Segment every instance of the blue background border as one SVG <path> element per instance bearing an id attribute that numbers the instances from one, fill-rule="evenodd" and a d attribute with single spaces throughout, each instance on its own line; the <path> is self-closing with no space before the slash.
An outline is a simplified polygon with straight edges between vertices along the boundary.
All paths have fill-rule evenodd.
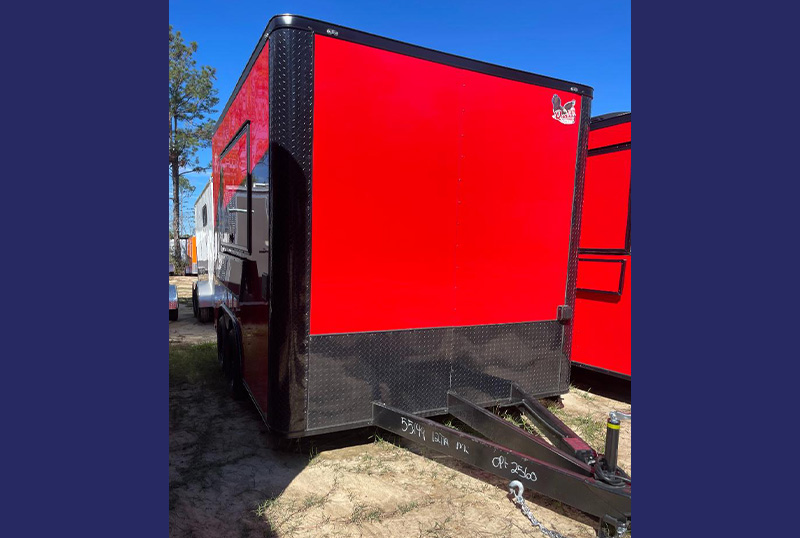
<path id="1" fill-rule="evenodd" d="M 794 104 L 793 16 L 777 4 L 739 7 L 675 3 L 637 5 L 633 12 L 633 81 L 636 116 L 634 157 L 637 276 L 633 337 L 637 431 L 637 536 L 782 534 L 775 530 L 791 515 L 792 495 L 781 494 L 779 486 L 792 483 L 791 463 L 795 403 L 791 365 L 796 361 L 795 285 L 797 108 Z M 7 126 L 18 144 L 7 145 L 6 220 L 6 343 L 3 398 L 6 512 L 3 535 L 152 536 L 168 531 L 167 436 L 168 377 L 163 309 L 163 188 L 163 80 L 167 70 L 162 39 L 168 4 L 117 6 L 99 2 L 92 5 L 19 6 L 24 24 L 10 24 L 6 36 L 16 45 L 7 55 Z M 125 297 L 110 293 L 124 281 Z"/>

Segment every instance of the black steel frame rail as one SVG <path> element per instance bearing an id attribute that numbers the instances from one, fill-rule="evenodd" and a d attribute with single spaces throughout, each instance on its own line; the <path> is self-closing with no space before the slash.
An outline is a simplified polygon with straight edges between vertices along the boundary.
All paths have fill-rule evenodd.
<path id="1" fill-rule="evenodd" d="M 583 462 L 592 463 L 597 459 L 597 453 L 578 435 L 536 399 L 530 397 L 513 384 L 510 396 L 515 404 L 522 407 L 529 418 L 533 420 L 555 447 Z"/>
<path id="2" fill-rule="evenodd" d="M 451 428 L 429 419 L 391 407 L 380 402 L 373 402 L 373 425 L 491 473 L 509 480 L 519 480 L 524 486 L 596 517 L 603 521 L 617 521 L 620 525 L 629 523 L 631 515 L 631 484 L 615 487 L 595 478 L 593 467 L 598 455 L 570 429 L 538 402 L 514 387 L 512 391 L 511 404 L 524 408 L 555 446 L 552 446 L 467 400 L 452 391 L 448 391 L 448 412 L 486 437 L 499 440 L 502 444 Z"/>

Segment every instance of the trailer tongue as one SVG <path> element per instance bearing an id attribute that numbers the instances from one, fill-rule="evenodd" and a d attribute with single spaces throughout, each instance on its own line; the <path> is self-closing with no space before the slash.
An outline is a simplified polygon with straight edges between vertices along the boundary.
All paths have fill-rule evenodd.
<path id="1" fill-rule="evenodd" d="M 610 417 L 606 453 L 613 455 L 611 461 L 596 452 L 544 406 L 512 385 L 512 392 L 506 407 L 516 408 L 534 422 L 551 441 L 552 445 L 473 403 L 453 391 L 447 393 L 447 412 L 481 434 L 483 438 L 451 428 L 429 419 L 405 412 L 377 401 L 373 403 L 373 424 L 378 427 L 501 477 L 511 480 L 510 489 L 515 501 L 534 524 L 540 526 L 524 503 L 522 493 L 526 487 L 599 518 L 601 537 L 622 535 L 629 526 L 631 515 L 631 480 L 616 464 L 616 444 L 619 438 L 609 432 L 618 432 L 619 424 Z"/>

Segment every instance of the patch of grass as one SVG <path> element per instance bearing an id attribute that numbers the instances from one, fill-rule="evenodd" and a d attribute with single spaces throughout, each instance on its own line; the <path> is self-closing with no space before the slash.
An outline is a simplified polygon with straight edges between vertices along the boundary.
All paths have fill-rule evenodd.
<path id="1" fill-rule="evenodd" d="M 353 469 L 353 471 L 360 474 L 364 473 L 371 477 L 374 474 L 381 475 L 386 474 L 389 470 L 384 461 L 384 454 L 375 457 L 368 453 L 362 453 L 359 458 L 358 461 Z"/>
<path id="2" fill-rule="evenodd" d="M 270 507 L 271 507 L 277 502 L 277 498 L 269 498 L 262 502 L 263 503 L 258 504 L 254 512 L 258 517 L 263 518 L 266 514 Z"/>
<path id="3" fill-rule="evenodd" d="M 311 466 L 317 463 L 319 463 L 319 451 L 317 447 L 313 446 L 312 445 L 309 451 L 309 466 Z"/>
<path id="4" fill-rule="evenodd" d="M 574 393 L 578 396 L 588 401 L 593 401 L 595 396 L 590 393 L 591 389 L 590 387 L 585 390 L 580 389 L 570 384 L 569 391 Z"/>
<path id="5" fill-rule="evenodd" d="M 446 527 L 452 518 L 452 516 L 448 516 L 443 522 L 435 522 L 433 526 L 425 531 L 425 535 L 432 536 L 438 538 L 443 538 L 451 536 L 449 532 Z"/>
<path id="6" fill-rule="evenodd" d="M 590 415 L 586 414 L 567 418 L 564 421 L 571 427 L 593 447 L 597 450 L 602 451 L 605 439 L 605 429 L 606 421 L 594 418 Z"/>
<path id="7" fill-rule="evenodd" d="M 302 503 L 303 509 L 309 509 L 313 507 L 322 506 L 327 502 L 327 497 L 320 495 L 310 494 L 303 499 Z"/>
<path id="8" fill-rule="evenodd" d="M 399 452 L 404 449 L 399 443 L 399 438 L 392 436 L 388 439 L 383 438 L 381 435 L 376 432 L 371 438 L 373 439 L 373 444 L 379 447 L 387 450 L 391 452 Z"/>
<path id="9" fill-rule="evenodd" d="M 383 513 L 379 508 L 369 506 L 361 504 L 356 504 L 350 517 L 348 520 L 349 523 L 358 524 L 365 522 L 376 522 L 381 520 Z"/>
<path id="10" fill-rule="evenodd" d="M 460 429 L 457 424 L 454 423 L 452 419 L 448 418 L 444 423 L 444 426 L 448 427 L 455 430 L 460 431 Z"/>
<path id="11" fill-rule="evenodd" d="M 544 401 L 546 408 L 557 417 L 563 421 L 567 415 L 567 413 L 564 408 L 564 407 L 560 405 L 556 402 Z"/>
<path id="12" fill-rule="evenodd" d="M 399 506 L 397 510 L 400 515 L 403 515 L 418 507 L 419 503 L 417 501 L 413 501 L 408 503 L 404 503 Z"/>
<path id="13" fill-rule="evenodd" d="M 171 387 L 185 383 L 198 384 L 222 384 L 222 379 L 218 364 L 216 343 L 205 343 L 194 345 L 169 345 L 169 381 Z"/>
<path id="14" fill-rule="evenodd" d="M 521 415 L 509 412 L 510 411 L 504 411 L 502 415 L 500 415 L 503 419 L 528 432 L 533 434 L 538 435 L 538 433 L 532 425 L 531 423 L 526 421 L 522 419 Z"/>

